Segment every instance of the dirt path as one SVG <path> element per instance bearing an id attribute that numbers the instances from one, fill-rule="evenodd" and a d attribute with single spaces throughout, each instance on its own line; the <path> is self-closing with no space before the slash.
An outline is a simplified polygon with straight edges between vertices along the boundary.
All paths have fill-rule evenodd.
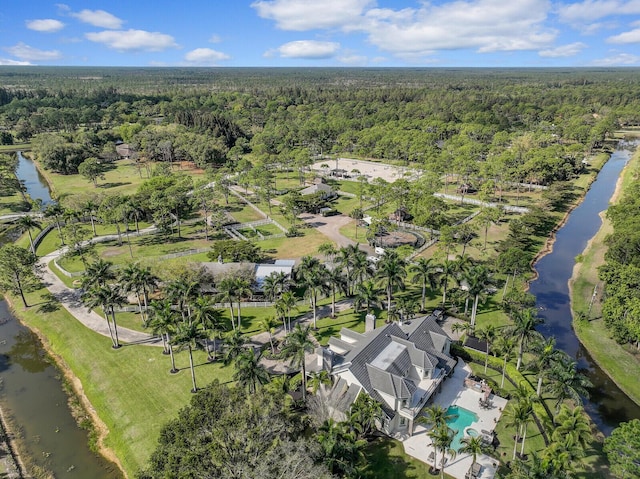
<path id="1" fill-rule="evenodd" d="M 324 217 L 320 215 L 316 215 L 308 213 L 304 213 L 298 217 L 307 224 L 321 233 L 337 244 L 338 248 L 357 244 L 356 242 L 345 236 L 340 233 L 340 229 L 348 224 L 352 221 L 348 216 L 342 215 L 337 215 Z M 359 243 L 360 249 L 364 251 L 368 254 L 373 254 L 373 248 L 367 244 Z"/>

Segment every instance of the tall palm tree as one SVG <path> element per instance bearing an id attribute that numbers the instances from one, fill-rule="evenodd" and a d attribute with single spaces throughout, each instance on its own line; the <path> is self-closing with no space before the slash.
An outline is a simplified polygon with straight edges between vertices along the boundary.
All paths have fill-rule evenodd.
<path id="1" fill-rule="evenodd" d="M 486 453 L 488 449 L 485 445 L 481 437 L 464 436 L 461 441 L 462 446 L 459 450 L 460 453 L 469 454 L 472 456 L 472 467 L 476 464 L 477 460 L 477 456 L 480 454 Z"/>
<path id="2" fill-rule="evenodd" d="M 97 307 L 101 307 L 107 324 L 113 348 L 117 350 L 120 346 L 118 336 L 116 319 L 115 314 L 115 306 L 122 304 L 124 300 L 116 288 L 108 285 L 101 285 L 95 284 L 85 291 L 81 298 L 84 305 L 91 311 Z"/>
<path id="3" fill-rule="evenodd" d="M 102 286 L 106 286 L 108 281 L 115 279 L 116 275 L 112 269 L 113 264 L 100 258 L 89 264 L 81 278 L 81 285 L 84 290 L 88 289 L 95 285 Z"/>
<path id="4" fill-rule="evenodd" d="M 138 305 L 139 313 L 142 319 L 143 324 L 146 324 L 145 312 L 143 309 L 141 295 L 141 286 L 139 281 L 141 270 L 140 266 L 136 263 L 129 263 L 119 271 L 118 280 L 121 292 L 126 296 L 130 293 L 135 293 Z"/>
<path id="5" fill-rule="evenodd" d="M 304 256 L 295 273 L 297 283 L 305 289 L 305 294 L 310 300 L 313 316 L 313 324 L 314 330 L 317 326 L 316 324 L 317 318 L 317 306 L 318 296 L 323 292 L 327 291 L 326 280 L 328 270 L 316 257 Z"/>
<path id="6" fill-rule="evenodd" d="M 41 228 L 41 224 L 35 219 L 31 215 L 20 216 L 16 223 L 23 229 L 27 231 L 29 237 L 30 243 L 30 249 L 33 255 L 36 256 L 36 251 L 34 246 L 32 234 L 30 229 L 37 228 Z"/>
<path id="7" fill-rule="evenodd" d="M 544 381 L 548 376 L 554 364 L 559 361 L 562 361 L 563 352 L 555 349 L 555 337 L 550 337 L 536 342 L 532 346 L 532 350 L 534 353 L 534 357 L 532 362 L 526 368 L 532 371 L 538 373 L 538 378 L 536 392 L 540 398 Z"/>
<path id="8" fill-rule="evenodd" d="M 368 315 L 372 308 L 378 306 L 378 298 L 380 291 L 373 281 L 367 281 L 358 284 L 355 289 L 354 310 L 357 311 L 364 305 Z"/>
<path id="9" fill-rule="evenodd" d="M 446 257 L 443 262 L 439 264 L 439 273 L 437 281 L 442 289 L 442 306 L 444 307 L 446 303 L 449 281 L 449 276 L 451 275 L 452 271 L 453 262 Z"/>
<path id="10" fill-rule="evenodd" d="M 451 445 L 455 436 L 455 431 L 445 424 L 436 427 L 428 432 L 428 435 L 431 439 L 435 450 L 441 452 L 440 466 L 440 475 L 441 479 L 444 479 L 444 473 L 446 454 L 448 454 L 453 458 L 457 455 L 457 451 L 451 448 Z M 434 457 L 434 470 L 438 468 Z M 437 451 L 435 455 L 437 457 Z"/>
<path id="11" fill-rule="evenodd" d="M 191 305 L 193 301 L 198 296 L 200 289 L 200 282 L 197 280 L 186 276 L 170 281 L 165 288 L 165 294 L 177 307 L 182 316 L 182 318 L 190 323 L 192 322 L 191 311 Z"/>
<path id="12" fill-rule="evenodd" d="M 522 437 L 524 446 L 524 439 L 526 435 L 526 430 L 527 424 L 531 421 L 531 417 L 533 413 L 532 405 L 531 401 L 525 400 L 521 400 L 517 402 L 511 403 L 509 407 L 505 410 L 504 415 L 507 420 L 506 426 L 516 429 L 513 453 L 513 459 L 516 459 L 517 447 Z M 523 428 L 524 432 L 525 436 L 523 436 Z"/>
<path id="13" fill-rule="evenodd" d="M 469 294 L 473 299 L 473 303 L 471 317 L 471 323 L 472 327 L 475 327 L 478 305 L 481 297 L 487 288 L 492 282 L 490 276 L 489 270 L 484 265 L 479 265 L 469 270 L 468 274 L 463 275 L 467 284 Z"/>
<path id="14" fill-rule="evenodd" d="M 518 340 L 518 355 L 516 369 L 519 370 L 521 366 L 525 348 L 528 344 L 540 339 L 542 337 L 540 333 L 535 330 L 535 327 L 544 321 L 537 315 L 537 310 L 528 307 L 527 309 L 514 311 L 512 315 L 514 324 L 506 331 Z"/>
<path id="15" fill-rule="evenodd" d="M 511 359 L 516 346 L 516 344 L 512 338 L 508 336 L 500 336 L 497 342 L 496 347 L 500 355 L 503 359 L 502 375 L 501 386 L 499 387 L 503 388 L 505 379 L 506 369 L 507 362 Z"/>
<path id="16" fill-rule="evenodd" d="M 225 346 L 224 353 L 224 364 L 227 365 L 231 364 L 237 356 L 241 354 L 244 349 L 244 345 L 246 341 L 238 329 L 234 329 L 227 332 L 224 337 Z"/>
<path id="17" fill-rule="evenodd" d="M 418 422 L 422 423 L 428 426 L 432 429 L 445 425 L 446 427 L 447 421 L 455 417 L 451 414 L 449 414 L 447 409 L 437 404 L 434 404 L 425 408 L 422 415 L 418 418 Z"/>
<path id="18" fill-rule="evenodd" d="M 354 282 L 354 278 L 353 271 L 356 258 L 364 253 L 366 260 L 366 253 L 360 250 L 358 244 L 353 245 L 349 245 L 342 247 L 338 250 L 337 262 L 345 272 L 347 284 L 347 294 L 351 295 Z"/>
<path id="19" fill-rule="evenodd" d="M 275 317 L 271 316 L 266 316 L 261 318 L 258 324 L 259 328 L 263 331 L 267 332 L 269 336 L 270 345 L 272 354 L 275 354 L 275 349 L 274 344 L 273 337 L 275 333 L 278 322 Z"/>
<path id="20" fill-rule="evenodd" d="M 179 349 L 187 349 L 189 357 L 189 361 L 193 386 L 190 392 L 194 393 L 198 391 L 196 380 L 194 363 L 193 362 L 193 349 L 201 349 L 201 341 L 206 339 L 204 332 L 194 323 L 183 322 L 178 323 L 175 336 L 172 343 L 178 345 Z"/>
<path id="21" fill-rule="evenodd" d="M 563 404 L 559 412 L 554 419 L 556 425 L 551 439 L 556 442 L 560 441 L 566 437 L 570 437 L 573 442 L 579 445 L 585 450 L 593 440 L 593 433 L 590 420 L 582 406 L 578 406 L 572 409 Z"/>
<path id="22" fill-rule="evenodd" d="M 432 258 L 418 258 L 418 260 L 409 266 L 409 272 L 414 274 L 412 275 L 411 282 L 415 284 L 421 284 L 422 291 L 421 300 L 421 311 L 424 312 L 426 307 L 426 294 L 427 286 L 432 290 L 437 287 L 437 279 L 439 272 L 439 268 L 433 260 Z"/>
<path id="23" fill-rule="evenodd" d="M 206 336 L 206 351 L 209 360 L 215 360 L 216 348 L 216 340 L 224 326 L 223 318 L 220 310 L 215 307 L 214 301 L 211 296 L 199 296 L 193 302 L 191 307 L 193 322 L 201 326 Z M 213 348 L 209 348 L 209 340 L 213 339 Z M 211 354 L 211 349 L 213 349 L 213 357 Z"/>
<path id="24" fill-rule="evenodd" d="M 90 220 L 93 236 L 97 236 L 96 228 L 95 223 L 95 214 L 99 207 L 99 204 L 95 198 L 88 198 L 81 206 L 82 212 L 87 214 Z"/>
<path id="25" fill-rule="evenodd" d="M 407 273 L 404 260 L 398 256 L 396 252 L 392 250 L 387 250 L 382 258 L 377 264 L 376 275 L 379 279 L 381 284 L 386 291 L 387 297 L 387 314 L 391 313 L 392 302 L 394 290 L 404 290 L 404 283 Z"/>
<path id="26" fill-rule="evenodd" d="M 234 302 L 238 296 L 236 292 L 236 287 L 235 283 L 234 278 L 230 277 L 226 277 L 216 284 L 216 288 L 218 292 L 218 301 L 225 303 L 228 303 L 229 307 L 230 315 L 230 322 L 234 330 L 236 327 L 235 323 Z"/>
<path id="27" fill-rule="evenodd" d="M 271 301 L 277 300 L 283 292 L 287 290 L 289 286 L 289 276 L 282 271 L 277 272 L 273 272 L 265 278 L 262 287 L 264 293 L 267 299 Z"/>
<path id="28" fill-rule="evenodd" d="M 50 203 L 46 208 L 43 215 L 47 218 L 53 218 L 55 222 L 57 228 L 61 243 L 61 245 L 65 245 L 63 233 L 61 227 L 61 218 L 64 214 L 64 210 L 59 203 L 55 202 L 56 203 Z"/>
<path id="29" fill-rule="evenodd" d="M 163 354 L 170 354 L 171 366 L 170 373 L 174 374 L 179 371 L 176 367 L 171 336 L 175 331 L 177 324 L 177 312 L 172 309 L 171 300 L 165 299 L 161 301 L 153 300 L 150 304 L 150 320 L 147 326 L 151 327 L 154 334 L 160 334 L 163 340 Z"/>
<path id="30" fill-rule="evenodd" d="M 577 366 L 577 362 L 570 358 L 567 358 L 554 364 L 549 375 L 549 383 L 546 388 L 556 400 L 556 410 L 558 410 L 563 402 L 568 399 L 573 400 L 578 406 L 582 402 L 581 397 L 589 397 L 588 388 L 593 386 L 588 378 L 578 371 Z"/>
<path id="31" fill-rule="evenodd" d="M 336 296 L 339 292 L 346 293 L 346 289 L 347 287 L 345 278 L 342 272 L 339 268 L 332 268 L 334 269 L 326 268 L 325 279 L 327 286 L 328 290 L 330 291 L 332 300 L 331 305 L 331 317 L 334 318 L 336 317 Z"/>
<path id="32" fill-rule="evenodd" d="M 291 312 L 295 309 L 297 300 L 294 293 L 290 291 L 285 291 L 281 296 L 276 302 L 275 305 L 276 311 L 280 312 L 282 316 L 284 328 L 284 333 L 287 334 L 291 329 Z"/>
<path id="33" fill-rule="evenodd" d="M 316 394 L 318 390 L 321 386 L 331 386 L 332 382 L 332 378 L 327 370 L 323 369 L 318 372 L 311 372 L 309 379 L 308 384 L 314 394 Z"/>
<path id="34" fill-rule="evenodd" d="M 313 351 L 315 347 L 310 331 L 310 326 L 303 327 L 298 323 L 293 330 L 285 338 L 284 345 L 282 349 L 283 356 L 290 359 L 291 364 L 300 368 L 302 377 L 302 399 L 306 402 L 306 390 L 307 386 L 306 371 L 306 354 Z"/>
<path id="35" fill-rule="evenodd" d="M 380 403 L 367 394 L 360 394 L 351 406 L 348 415 L 348 422 L 361 439 L 371 435 L 376 430 L 377 424 L 382 423 L 384 413 Z"/>
<path id="36" fill-rule="evenodd" d="M 490 352 L 491 347 L 497 336 L 497 331 L 494 325 L 489 324 L 482 329 L 477 332 L 478 337 L 486 342 L 486 352 L 485 359 L 484 372 L 486 375 L 488 363 L 488 359 Z"/>
<path id="37" fill-rule="evenodd" d="M 253 294 L 253 292 L 250 287 L 250 282 L 246 279 L 238 277 L 239 278 L 234 278 L 234 282 L 236 298 L 237 302 L 237 327 L 239 331 L 242 327 L 241 318 L 241 303 L 244 298 L 249 297 Z"/>
<path id="38" fill-rule="evenodd" d="M 250 394 L 256 393 L 257 387 L 269 383 L 269 375 L 263 364 L 259 364 L 262 356 L 262 352 L 253 348 L 246 349 L 235 358 L 235 369 L 234 378 L 241 387 L 247 388 Z"/>

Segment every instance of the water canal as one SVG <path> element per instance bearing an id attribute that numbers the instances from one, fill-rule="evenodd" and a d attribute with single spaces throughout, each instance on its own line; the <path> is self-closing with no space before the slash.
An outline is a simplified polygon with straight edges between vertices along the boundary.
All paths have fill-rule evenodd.
<path id="1" fill-rule="evenodd" d="M 546 337 L 555 336 L 557 348 L 564 351 L 577 360 L 580 371 L 586 375 L 594 385 L 589 398 L 584 401 L 585 408 L 601 431 L 608 435 L 621 422 L 640 417 L 640 407 L 624 394 L 610 378 L 602 371 L 579 341 L 571 325 L 572 319 L 568 282 L 572 274 L 576 256 L 583 252 L 589 240 L 594 236 L 601 226 L 600 212 L 606 210 L 622 170 L 631 156 L 633 147 L 637 147 L 638 142 L 633 143 L 621 142 L 602 169 L 580 205 L 573 210 L 565 223 L 557 232 L 552 252 L 539 260 L 535 265 L 538 278 L 530 284 L 530 292 L 535 296 L 540 315 L 546 322 L 537 329 Z"/>
<path id="2" fill-rule="evenodd" d="M 41 201 L 43 205 L 47 205 L 53 201 L 50 194 L 49 186 L 36 167 L 33 161 L 23 156 L 21 151 L 17 151 L 18 165 L 16 169 L 16 174 L 18 178 L 23 184 L 28 195 L 35 201 Z"/>

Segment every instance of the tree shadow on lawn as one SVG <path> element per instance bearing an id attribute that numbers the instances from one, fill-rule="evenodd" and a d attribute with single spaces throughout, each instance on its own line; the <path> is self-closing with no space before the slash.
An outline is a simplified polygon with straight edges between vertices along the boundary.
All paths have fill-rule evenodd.
<path id="1" fill-rule="evenodd" d="M 98 188 L 107 189 L 113 188 L 121 186 L 129 185 L 132 183 L 130 182 L 109 182 L 105 183 L 101 183 L 97 185 Z"/>
<path id="2" fill-rule="evenodd" d="M 429 477 L 428 469 L 430 467 L 424 463 L 424 471 L 418 471 L 418 467 L 422 466 L 422 463 L 417 467 L 413 464 L 409 462 L 403 457 L 395 454 L 394 448 L 394 444 L 391 440 L 384 438 L 378 438 L 368 444 L 365 450 L 365 454 L 367 466 L 364 469 L 362 477 L 366 479 L 372 479 L 382 477 L 389 479 L 406 479 L 420 477 Z"/>

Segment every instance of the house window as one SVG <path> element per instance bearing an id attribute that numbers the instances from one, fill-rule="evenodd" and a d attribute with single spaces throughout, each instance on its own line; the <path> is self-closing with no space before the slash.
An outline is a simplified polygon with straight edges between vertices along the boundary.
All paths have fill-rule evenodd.
<path id="1" fill-rule="evenodd" d="M 401 416 L 399 425 L 402 427 L 406 426 L 406 418 Z"/>

